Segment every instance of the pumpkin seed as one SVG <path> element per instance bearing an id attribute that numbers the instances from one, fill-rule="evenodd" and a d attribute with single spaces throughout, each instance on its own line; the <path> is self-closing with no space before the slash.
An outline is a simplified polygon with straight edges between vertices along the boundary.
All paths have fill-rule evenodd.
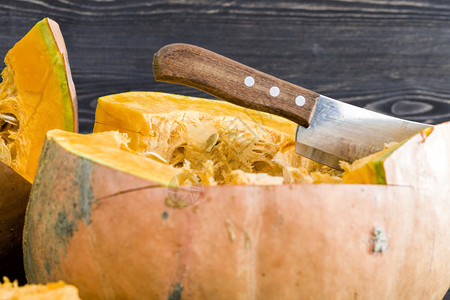
<path id="1" fill-rule="evenodd" d="M 213 133 L 215 134 L 210 135 L 207 140 L 206 142 L 206 146 L 205 148 L 206 152 L 210 152 L 212 149 L 217 143 L 219 139 L 219 134 L 217 133 Z"/>
<path id="2" fill-rule="evenodd" d="M 12 160 L 10 151 L 6 145 L 3 139 L 0 139 L 0 161 L 8 165 L 11 165 L 11 162 Z"/>
<path id="3" fill-rule="evenodd" d="M 144 152 L 140 154 L 143 155 L 149 158 L 151 158 L 165 164 L 169 164 L 167 160 L 165 160 L 162 156 L 157 153 L 153 152 Z"/>
<path id="4" fill-rule="evenodd" d="M 18 120 L 14 115 L 7 113 L 0 113 L 0 120 L 10 124 L 14 126 L 18 126 L 19 125 L 19 121 Z"/>

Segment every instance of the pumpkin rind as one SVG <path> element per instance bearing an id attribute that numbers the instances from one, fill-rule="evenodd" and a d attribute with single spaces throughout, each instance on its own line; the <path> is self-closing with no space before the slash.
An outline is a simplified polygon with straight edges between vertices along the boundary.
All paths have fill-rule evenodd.
<path id="1" fill-rule="evenodd" d="M 174 190 L 157 183 L 83 158 L 64 147 L 49 133 L 31 195 L 24 232 L 24 254 L 27 277 L 32 282 L 47 282 L 61 279 L 78 287 L 82 298 L 129 299 L 153 298 L 216 299 L 442 299 L 448 288 L 450 275 L 449 186 L 443 183 L 448 176 L 449 123 L 440 125 L 419 145 L 419 134 L 397 149 L 408 161 L 391 160 L 392 164 L 385 168 L 387 176 L 395 169 L 404 174 L 423 173 L 419 181 L 393 185 L 307 184 L 264 186 L 240 185 L 202 186 L 200 192 L 188 187 L 180 187 L 176 194 L 192 202 L 184 208 L 171 206 L 167 200 Z M 418 153 L 427 159 L 425 164 L 416 163 Z M 436 176 L 424 176 L 433 173 L 447 176 L 438 180 Z M 397 174 L 391 177 L 400 182 L 405 178 Z"/>

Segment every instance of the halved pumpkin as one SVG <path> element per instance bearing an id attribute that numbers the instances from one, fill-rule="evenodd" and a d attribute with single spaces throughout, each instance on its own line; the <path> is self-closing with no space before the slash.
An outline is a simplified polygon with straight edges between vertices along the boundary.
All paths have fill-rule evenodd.
<path id="1" fill-rule="evenodd" d="M 340 174 L 296 156 L 292 145 L 296 125 L 275 117 L 250 111 L 222 102 L 155 93 L 129 93 L 100 98 L 94 127 L 97 131 L 114 129 L 122 131 L 100 132 L 85 136 L 54 130 L 48 133 L 28 207 L 24 235 L 25 268 L 29 281 L 42 283 L 63 280 L 78 287 L 82 298 L 91 299 L 404 299 L 441 299 L 448 288 L 450 274 L 449 187 L 446 183 L 450 168 L 448 159 L 450 123 L 437 125 L 424 141 L 420 133 L 391 152 L 390 158 L 399 151 L 405 160 L 384 159 L 384 171 L 389 185 L 282 183 L 299 180 L 306 182 L 339 182 Z M 400 180 L 404 174 L 415 174 L 419 180 L 407 182 Z M 430 177 L 416 174 L 438 174 Z"/>
<path id="2" fill-rule="evenodd" d="M 5 58 L 6 67 L 2 73 L 3 80 L 0 85 L 0 233 L 0 275 L 6 275 L 6 264 L 18 263 L 2 258 L 10 252 L 12 248 L 20 248 L 25 210 L 31 185 L 36 171 L 39 157 L 47 130 L 56 128 L 71 131 L 77 131 L 77 112 L 75 91 L 67 58 L 67 53 L 62 36 L 57 23 L 47 18 L 36 24 L 7 54 Z"/>

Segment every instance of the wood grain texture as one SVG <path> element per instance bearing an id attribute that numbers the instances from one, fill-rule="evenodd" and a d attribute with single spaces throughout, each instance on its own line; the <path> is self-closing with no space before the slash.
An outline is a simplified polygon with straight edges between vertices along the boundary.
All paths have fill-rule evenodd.
<path id="1" fill-rule="evenodd" d="M 198 45 L 285 80 L 331 97 L 399 117 L 422 122 L 439 123 L 450 119 L 450 50 L 450 3 L 443 1 L 387 1 L 377 0 L 355 1 L 205 1 L 149 1 L 139 0 L 117 1 L 63 1 L 1 0 L 0 5 L 0 54 L 4 55 L 8 49 L 40 19 L 46 16 L 53 18 L 60 24 L 67 46 L 74 79 L 79 98 L 80 130 L 85 133 L 92 129 L 96 99 L 102 95 L 133 90 L 163 91 L 196 96 L 210 96 L 189 87 L 155 82 L 151 70 L 152 55 L 160 48 L 168 43 L 183 42 Z"/>
<path id="2" fill-rule="evenodd" d="M 88 132 L 92 130 L 97 97 L 109 94 L 134 90 L 162 91 L 195 96 L 211 97 L 198 90 L 184 86 L 155 82 L 152 72 L 152 55 L 165 44 L 180 42 L 194 44 L 216 52 L 269 74 L 328 96 L 390 115 L 420 122 L 438 123 L 450 120 L 450 2 L 443 0 L 390 0 L 273 1 L 183 0 L 153 1 L 139 0 L 97 0 L 87 1 L 65 0 L 0 0 L 0 56 L 4 56 L 9 48 L 41 18 L 50 17 L 59 23 L 65 39 L 79 102 L 80 132 Z"/>
<path id="3" fill-rule="evenodd" d="M 154 78 L 158 81 L 187 85 L 199 89 L 219 98 L 244 107 L 274 114 L 285 118 L 305 127 L 309 127 L 318 100 L 319 94 L 254 69 L 216 53 L 194 45 L 179 43 L 175 43 L 164 46 L 153 57 L 153 70 Z M 302 97 L 303 101 L 301 105 L 296 105 L 296 97 Z"/>

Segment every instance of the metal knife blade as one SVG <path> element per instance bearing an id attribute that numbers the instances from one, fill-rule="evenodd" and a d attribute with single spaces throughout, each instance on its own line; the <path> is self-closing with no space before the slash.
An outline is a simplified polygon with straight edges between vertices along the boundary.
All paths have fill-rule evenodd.
<path id="1" fill-rule="evenodd" d="M 296 152 L 301 155 L 336 169 L 340 169 L 339 162 L 342 161 L 352 162 L 358 159 L 383 149 L 384 144 L 391 142 L 399 142 L 412 136 L 421 130 L 431 126 L 431 125 L 404 120 L 371 111 L 320 95 L 309 127 L 298 126 L 296 136 Z"/>

